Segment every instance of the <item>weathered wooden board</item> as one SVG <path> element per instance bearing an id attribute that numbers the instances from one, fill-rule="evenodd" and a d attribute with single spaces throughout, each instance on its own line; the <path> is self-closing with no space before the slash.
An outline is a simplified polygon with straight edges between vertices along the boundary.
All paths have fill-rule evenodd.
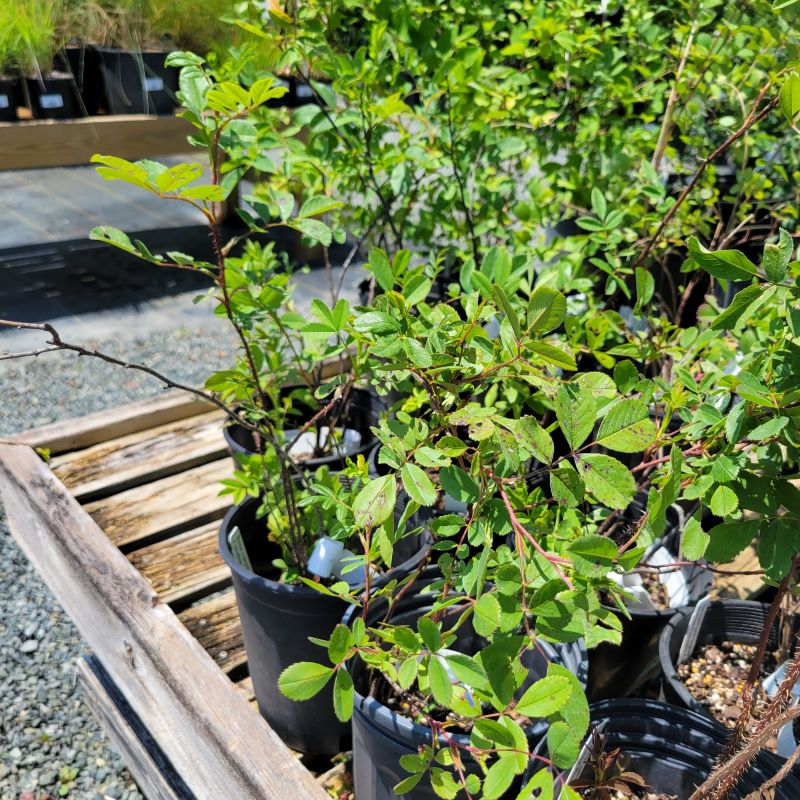
<path id="1" fill-rule="evenodd" d="M 147 800 L 194 800 L 194 795 L 181 785 L 182 781 L 164 760 L 160 753 L 154 753 L 140 730 L 136 730 L 129 716 L 115 701 L 107 687 L 86 659 L 78 661 L 77 678 L 87 704 L 120 755 Z"/>
<path id="2" fill-rule="evenodd" d="M 714 578 L 711 595 L 720 598 L 749 600 L 755 599 L 766 590 L 767 586 L 761 574 L 747 575 L 732 575 L 717 573 Z M 731 562 L 720 566 L 721 569 L 748 572 L 761 570 L 761 566 L 755 549 L 751 544 Z"/>
<path id="3" fill-rule="evenodd" d="M 77 451 L 54 457 L 49 464 L 53 472 L 78 500 L 85 501 L 158 479 L 223 457 L 228 451 L 221 431 L 225 415 L 221 410 L 207 413 L 176 421 L 124 436 Z"/>
<path id="4" fill-rule="evenodd" d="M 190 632 L 224 672 L 228 673 L 246 663 L 246 659 L 239 616 L 234 591 L 230 590 L 180 613 L 178 617 Z"/>
<path id="5" fill-rule="evenodd" d="M 0 124 L 0 170 L 88 164 L 95 153 L 112 153 L 116 156 L 130 160 L 182 153 L 190 149 L 186 139 L 193 129 L 184 119 L 172 116 L 113 115 L 61 121 L 35 120 Z"/>
<path id="6" fill-rule="evenodd" d="M 219 497 L 220 481 L 233 475 L 233 463 L 228 457 L 187 471 L 158 480 L 85 505 L 86 510 L 114 544 L 123 547 L 136 543 L 144 544 L 156 538 L 205 524 L 222 517 L 231 504 L 229 497 Z"/>
<path id="7" fill-rule="evenodd" d="M 210 404 L 187 392 L 171 391 L 156 396 L 147 400 L 135 402 L 74 419 L 50 424 L 19 434 L 14 440 L 32 447 L 47 448 L 52 455 L 90 446 L 166 423 L 196 415 L 214 408 Z"/>
<path id="8" fill-rule="evenodd" d="M 230 571 L 219 554 L 217 547 L 219 522 L 215 522 L 170 538 L 150 546 L 128 553 L 128 558 L 133 565 L 149 582 L 162 601 L 168 603 L 185 602 L 208 593 L 230 582 Z"/>
<path id="9" fill-rule="evenodd" d="M 199 800 L 229 798 L 284 800 L 289 796 L 322 800 L 328 796 L 250 705 L 169 608 L 29 447 L 0 444 L 0 492 L 12 532 L 30 561 L 39 571 L 128 702 Z"/>

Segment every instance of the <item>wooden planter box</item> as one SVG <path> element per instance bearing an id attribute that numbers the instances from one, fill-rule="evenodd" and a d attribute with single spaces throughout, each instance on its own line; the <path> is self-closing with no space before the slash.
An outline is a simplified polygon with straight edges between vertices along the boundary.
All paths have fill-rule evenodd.
<path id="1" fill-rule="evenodd" d="M 253 704 L 239 622 L 228 570 L 216 552 L 216 530 L 229 501 L 218 496 L 218 481 L 233 471 L 220 430 L 223 414 L 185 395 L 170 395 L 31 432 L 0 446 L 0 494 L 13 535 L 93 650 L 93 658 L 80 665 L 80 678 L 87 700 L 147 798 L 162 800 L 242 800 L 304 798 L 323 800 L 330 796 L 266 723 Z M 31 447 L 49 447 L 53 457 L 47 465 Z"/>
<path id="2" fill-rule="evenodd" d="M 223 414 L 184 394 L 167 396 L 38 429 L 0 446 L 0 492 L 12 533 L 95 652 L 91 660 L 81 665 L 80 676 L 87 699 L 147 797 L 162 800 L 244 800 L 304 798 L 323 800 L 329 794 L 262 719 L 254 705 L 235 600 L 227 569 L 216 550 L 217 527 L 230 501 L 218 496 L 218 482 L 233 470 L 220 429 Z M 719 596 L 750 598 L 765 586 L 759 576 L 718 576 L 714 592 Z M 733 569 L 758 569 L 752 549 L 736 560 Z M 47 465 L 33 448 L 49 447 L 53 457 Z"/>

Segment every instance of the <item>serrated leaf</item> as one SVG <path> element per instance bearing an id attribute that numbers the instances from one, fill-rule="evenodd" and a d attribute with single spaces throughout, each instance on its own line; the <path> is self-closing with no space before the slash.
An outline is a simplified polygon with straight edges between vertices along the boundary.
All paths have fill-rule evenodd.
<path id="1" fill-rule="evenodd" d="M 703 557 L 710 540 L 709 534 L 703 531 L 701 524 L 698 519 L 692 516 L 686 523 L 681 540 L 681 548 L 684 558 L 692 561 Z"/>
<path id="2" fill-rule="evenodd" d="M 554 405 L 557 419 L 567 441 L 573 451 L 586 441 L 594 426 L 596 415 L 596 405 L 590 392 L 573 384 L 562 384 L 557 392 Z"/>
<path id="3" fill-rule="evenodd" d="M 484 779 L 483 790 L 483 796 L 484 800 L 496 800 L 502 796 L 510 786 L 514 778 L 518 772 L 517 767 L 513 759 L 498 759 L 495 763 L 490 766 Z"/>
<path id="4" fill-rule="evenodd" d="M 431 652 L 437 652 L 441 646 L 441 633 L 438 625 L 426 617 L 421 617 L 417 622 L 418 632 L 424 643 L 426 648 Z"/>
<path id="5" fill-rule="evenodd" d="M 800 77 L 796 73 L 792 73 L 786 78 L 780 91 L 779 100 L 781 110 L 789 123 L 793 125 L 800 111 Z"/>
<path id="6" fill-rule="evenodd" d="M 394 284 L 394 276 L 386 252 L 380 248 L 372 248 L 369 258 L 368 267 L 375 277 L 377 283 L 384 291 L 388 291 L 392 289 Z"/>
<path id="7" fill-rule="evenodd" d="M 336 716 L 341 722 L 348 722 L 352 716 L 353 711 L 354 687 L 352 678 L 346 669 L 340 668 L 336 674 L 333 692 L 334 712 Z"/>
<path id="8" fill-rule="evenodd" d="M 446 800 L 454 800 L 460 791 L 460 787 L 456 782 L 451 772 L 435 767 L 430 771 L 431 785 L 435 793 Z"/>
<path id="9" fill-rule="evenodd" d="M 562 506 L 573 508 L 583 502 L 585 490 L 584 482 L 572 466 L 567 462 L 562 462 L 560 468 L 550 471 L 550 482 L 553 498 Z"/>
<path id="10" fill-rule="evenodd" d="M 687 241 L 691 256 L 703 269 L 715 277 L 739 281 L 747 281 L 757 274 L 756 267 L 744 254 L 737 250 L 719 251 L 714 252 L 708 250 L 700 244 L 696 237 L 690 236 Z"/>
<path id="11" fill-rule="evenodd" d="M 473 627 L 478 634 L 485 637 L 489 636 L 496 630 L 500 623 L 501 608 L 497 598 L 492 593 L 485 593 L 479 598 L 474 607 Z"/>
<path id="12" fill-rule="evenodd" d="M 403 467 L 400 474 L 405 489 L 411 499 L 423 506 L 431 506 L 437 501 L 437 493 L 432 482 L 426 473 L 419 467 L 410 463 L 406 463 Z"/>
<path id="13" fill-rule="evenodd" d="M 582 477 L 588 492 L 593 495 L 596 500 L 607 507 L 623 511 L 634 499 L 636 485 L 633 477 L 629 470 L 620 462 L 612 457 L 599 454 L 586 454 L 575 459 L 582 469 Z"/>
<path id="14" fill-rule="evenodd" d="M 734 480 L 738 476 L 740 469 L 738 463 L 728 456 L 723 455 L 719 455 L 714 461 L 712 465 L 711 475 L 716 482 L 721 483 L 728 483 Z"/>
<path id="15" fill-rule="evenodd" d="M 419 784 L 426 772 L 422 771 L 413 774 L 399 782 L 392 790 L 398 795 L 406 795 Z"/>
<path id="16" fill-rule="evenodd" d="M 569 681 L 565 677 L 552 675 L 539 679 L 527 689 L 516 705 L 516 711 L 530 718 L 546 717 L 560 710 L 569 699 L 572 689 Z"/>
<path id="17" fill-rule="evenodd" d="M 395 476 L 392 474 L 373 479 L 362 488 L 356 497 L 353 504 L 353 512 L 356 525 L 360 528 L 373 528 L 383 523 L 393 514 L 396 503 L 396 485 Z"/>
<path id="18" fill-rule="evenodd" d="M 562 293 L 548 286 L 539 286 L 532 293 L 527 307 L 526 326 L 531 333 L 546 333 L 559 327 L 565 319 L 567 308 L 566 299 Z"/>
<path id="19" fill-rule="evenodd" d="M 399 332 L 400 330 L 400 323 L 387 313 L 370 311 L 362 313 L 355 317 L 353 324 L 353 328 L 360 333 L 369 333 L 379 336 L 383 336 Z"/>
<path id="20" fill-rule="evenodd" d="M 759 562 L 767 577 L 776 581 L 782 580 L 787 574 L 791 567 L 794 548 L 791 538 L 784 529 L 782 525 L 778 525 L 773 522 L 765 521 L 760 528 L 758 543 L 758 552 Z"/>
<path id="21" fill-rule="evenodd" d="M 324 688 L 333 673 L 333 668 L 310 662 L 299 662 L 288 667 L 281 673 L 278 683 L 279 690 L 288 698 L 294 700 L 308 700 Z"/>
<path id="22" fill-rule="evenodd" d="M 566 722 L 559 720 L 552 723 L 547 732 L 547 745 L 549 756 L 556 766 L 566 769 L 574 763 L 580 752 L 582 741 L 574 733 L 572 729 Z"/>
<path id="23" fill-rule="evenodd" d="M 453 499 L 466 504 L 472 503 L 478 500 L 480 493 L 477 483 L 462 469 L 453 465 L 454 466 L 445 467 L 440 470 L 440 481 L 446 493 Z"/>
<path id="24" fill-rule="evenodd" d="M 735 328 L 741 317 L 747 312 L 751 305 L 759 299 L 765 288 L 757 283 L 744 289 L 737 293 L 729 307 L 726 309 L 715 318 L 711 326 L 713 330 L 729 330 Z"/>
<path id="25" fill-rule="evenodd" d="M 346 625 L 342 624 L 338 624 L 334 629 L 328 645 L 328 654 L 330 659 L 333 664 L 337 664 L 344 659 L 353 643 L 353 638 L 352 633 Z"/>
<path id="26" fill-rule="evenodd" d="M 343 207 L 343 203 L 326 196 L 321 195 L 307 199 L 301 207 L 298 213 L 298 217 L 309 217 L 314 216 Z"/>
<path id="27" fill-rule="evenodd" d="M 313 241 L 321 244 L 326 247 L 330 246 L 332 242 L 332 231 L 326 224 L 319 220 L 312 218 L 301 218 L 292 226 L 297 228 L 301 233 Z"/>
<path id="28" fill-rule="evenodd" d="M 739 504 L 738 496 L 731 488 L 725 485 L 720 485 L 715 490 L 712 496 L 709 504 L 712 511 L 716 516 L 723 517 L 733 514 L 738 510 Z"/>
<path id="29" fill-rule="evenodd" d="M 578 368 L 573 354 L 546 342 L 535 341 L 526 343 L 527 349 L 536 353 L 546 362 L 570 371 L 574 371 Z"/>
<path id="30" fill-rule="evenodd" d="M 447 707 L 451 701 L 453 688 L 449 675 L 444 665 L 442 656 L 434 655 L 430 655 L 428 662 L 428 678 L 431 692 L 435 701 L 442 706 Z"/>
<path id="31" fill-rule="evenodd" d="M 712 528 L 709 532 L 709 539 L 704 558 L 713 563 L 724 563 L 730 561 L 745 549 L 753 540 L 758 531 L 760 520 L 742 520 L 731 523 L 723 523 Z"/>
<path id="32" fill-rule="evenodd" d="M 774 417 L 758 426 L 749 432 L 746 438 L 751 441 L 759 442 L 777 435 L 784 429 L 789 422 L 788 417 Z"/>
<path id="33" fill-rule="evenodd" d="M 626 453 L 634 453 L 641 452 L 654 443 L 657 435 L 657 429 L 650 416 L 647 406 L 639 400 L 631 399 L 624 399 L 611 407 L 600 425 L 596 440 L 598 444 L 611 450 Z"/>
<path id="34" fill-rule="evenodd" d="M 485 671 L 479 662 L 474 657 L 459 653 L 451 653 L 446 658 L 447 662 L 456 678 L 468 687 L 484 691 L 489 691 L 490 685 Z"/>
<path id="35" fill-rule="evenodd" d="M 401 688 L 408 689 L 416 679 L 419 663 L 416 656 L 410 656 L 403 661 L 398 670 L 398 674 L 397 681 Z"/>
<path id="36" fill-rule="evenodd" d="M 554 781 L 553 776 L 547 768 L 542 768 L 528 781 L 517 796 L 516 800 L 554 800 Z"/>

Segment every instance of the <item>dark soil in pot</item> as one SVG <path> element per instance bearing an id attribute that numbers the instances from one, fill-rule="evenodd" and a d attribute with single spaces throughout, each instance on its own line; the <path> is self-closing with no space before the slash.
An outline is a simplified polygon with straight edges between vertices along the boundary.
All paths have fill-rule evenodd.
<path id="1" fill-rule="evenodd" d="M 409 775 L 398 763 L 403 755 L 416 753 L 420 745 L 433 743 L 431 729 L 416 722 L 372 696 L 367 696 L 371 675 L 358 660 L 352 668 L 356 692 L 352 723 L 353 733 L 353 773 L 356 796 L 376 800 L 398 800 L 392 788 Z M 576 675 L 584 687 L 586 680 L 586 652 L 581 643 L 556 645 L 540 642 L 541 647 L 528 652 L 523 660 L 530 673 L 520 691 L 524 691 L 533 682 L 546 674 L 548 661 L 553 661 L 563 665 Z M 414 628 L 418 619 L 431 608 L 431 596 L 418 593 L 408 594 L 396 605 L 391 620 L 393 624 L 404 624 Z M 470 654 L 476 653 L 482 643 L 469 626 L 464 626 L 451 649 Z M 401 796 L 405 800 L 433 800 L 437 797 L 428 780 L 423 779 L 415 788 Z M 374 604 L 367 619 L 367 625 L 374 625 L 384 617 L 387 605 L 381 601 Z M 546 722 L 537 719 L 527 731 L 530 741 L 536 741 L 546 730 Z M 453 741 L 468 744 L 468 735 L 452 732 Z M 477 765 L 465 759 L 465 771 L 470 772 L 480 770 Z M 429 581 L 433 571 L 425 570 Z M 420 589 L 425 583 L 424 578 L 420 583 Z M 514 796 L 513 786 L 509 796 Z"/>
<path id="2" fill-rule="evenodd" d="M 77 86 L 71 74 L 54 72 L 40 77 L 25 79 L 25 84 L 29 107 L 33 116 L 38 119 L 70 119 L 79 117 L 83 115 Z"/>
<path id="3" fill-rule="evenodd" d="M 603 726 L 603 732 L 608 736 L 605 752 L 617 747 L 621 748 L 625 768 L 642 776 L 648 784 L 648 789 L 633 797 L 646 797 L 648 791 L 659 797 L 676 797 L 682 800 L 688 798 L 710 773 L 715 759 L 726 743 L 728 734 L 725 728 L 712 720 L 688 710 L 656 701 L 631 699 L 595 703 L 590 708 L 592 725 Z M 780 766 L 780 759 L 761 750 L 729 796 L 733 800 L 739 800 L 762 785 Z M 775 800 L 796 800 L 800 795 L 800 781 L 790 775 L 775 789 Z M 590 771 L 584 770 L 579 778 L 573 777 L 571 784 L 590 779 Z"/>
<path id="4" fill-rule="evenodd" d="M 9 122 L 17 120 L 17 108 L 21 101 L 20 92 L 20 78 L 0 77 L 0 122 Z"/>
<path id="5" fill-rule="evenodd" d="M 347 457 L 356 458 L 360 453 L 367 457 L 376 440 L 370 428 L 378 424 L 381 413 L 385 408 L 383 401 L 368 389 L 354 388 L 344 401 L 335 405 L 328 416 L 328 420 L 334 420 L 336 430 L 341 439 L 341 445 L 337 447 L 338 452 L 308 457 L 308 449 L 297 449 L 298 461 L 311 471 L 321 466 L 327 466 L 334 470 L 343 468 Z M 223 432 L 234 462 L 237 455 L 254 455 L 257 451 L 252 432 L 235 423 L 225 425 Z M 296 426 L 298 430 L 326 405 L 327 401 L 315 401 L 318 405 L 309 405 L 294 399 L 293 404 L 297 411 L 297 416 L 287 420 L 286 440 L 291 441 L 294 437 L 289 426 Z M 327 427 L 327 419 L 320 419 L 309 431 L 303 441 L 313 442 L 315 430 Z M 288 393 L 294 390 L 289 387 L 283 391 Z"/>
<path id="6" fill-rule="evenodd" d="M 222 523 L 218 540 L 219 551 L 231 570 L 251 677 L 260 712 L 286 743 L 294 749 L 306 753 L 333 755 L 349 749 L 350 727 L 338 721 L 333 713 L 332 686 L 308 701 L 296 702 L 288 699 L 278 690 L 278 678 L 285 668 L 299 661 L 325 662 L 325 654 L 323 649 L 309 641 L 309 636 L 327 640 L 347 609 L 347 604 L 340 599 L 324 595 L 305 585 L 280 584 L 271 561 L 280 556 L 279 548 L 268 541 L 264 522 L 255 518 L 258 500 L 251 499 L 227 512 Z M 395 549 L 395 567 L 390 574 L 401 575 L 414 568 L 424 557 L 428 538 L 424 532 L 403 540 Z M 239 527 L 253 567 L 252 571 L 245 568 L 232 556 L 227 536 L 234 527 Z"/>
<path id="7" fill-rule="evenodd" d="M 721 600 L 701 604 L 694 619 L 690 611 L 682 611 L 665 627 L 659 643 L 659 655 L 662 674 L 662 693 L 666 700 L 711 717 L 731 729 L 739 716 L 742 689 L 765 624 L 769 608 L 767 604 L 748 601 Z M 779 645 L 780 625 L 777 621 L 770 634 L 761 675 L 755 694 L 757 702 L 754 715 L 759 716 L 759 702 L 767 699 L 759 682 L 778 666 L 776 651 Z"/>
<path id="8" fill-rule="evenodd" d="M 167 115 L 173 113 L 177 106 L 176 93 L 178 89 L 179 69 L 163 65 L 168 52 L 162 51 L 133 52 L 109 48 L 98 48 L 97 51 L 105 98 L 105 105 L 110 114 L 146 114 Z"/>

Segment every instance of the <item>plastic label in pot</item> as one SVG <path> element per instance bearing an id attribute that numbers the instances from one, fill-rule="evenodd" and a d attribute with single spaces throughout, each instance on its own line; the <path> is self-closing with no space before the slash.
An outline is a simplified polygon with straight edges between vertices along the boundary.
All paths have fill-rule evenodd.
<path id="1" fill-rule="evenodd" d="M 55 109 L 64 107 L 64 99 L 62 95 L 58 94 L 41 94 L 38 101 L 41 109 Z"/>

